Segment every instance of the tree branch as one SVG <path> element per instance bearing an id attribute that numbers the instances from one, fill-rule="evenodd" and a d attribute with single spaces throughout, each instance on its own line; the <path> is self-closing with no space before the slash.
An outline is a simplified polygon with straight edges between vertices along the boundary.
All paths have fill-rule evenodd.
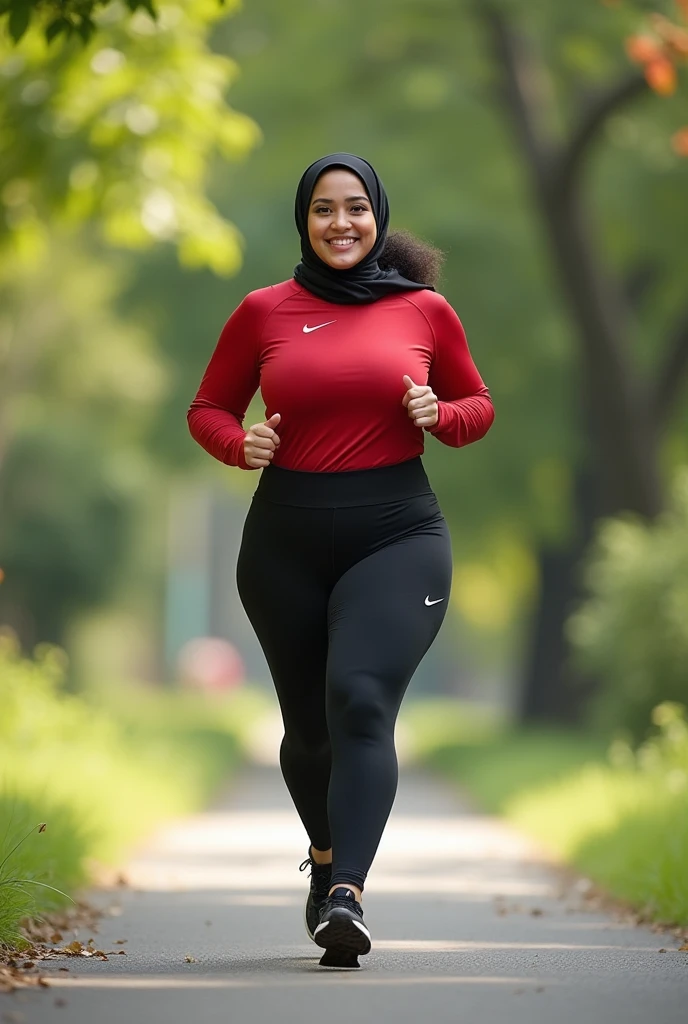
<path id="1" fill-rule="evenodd" d="M 623 293 L 631 309 L 637 312 L 641 307 L 647 296 L 658 282 L 661 275 L 661 267 L 659 261 L 653 258 L 645 257 L 639 260 L 626 275 L 622 283 Z"/>
<path id="2" fill-rule="evenodd" d="M 634 99 L 648 91 L 649 87 L 641 71 L 635 71 L 616 81 L 590 99 L 580 114 L 578 123 L 560 157 L 560 164 L 557 171 L 558 179 L 557 186 L 563 194 L 568 192 L 584 157 L 609 117 Z"/>
<path id="3" fill-rule="evenodd" d="M 671 414 L 677 398 L 688 374 L 688 305 L 679 317 L 671 334 L 665 357 L 659 369 L 654 389 L 653 406 L 655 421 L 660 427 L 665 425 Z"/>
<path id="4" fill-rule="evenodd" d="M 511 117 L 522 148 L 542 185 L 546 182 L 551 166 L 552 148 L 542 135 L 541 125 L 545 118 L 533 113 L 543 108 L 543 95 L 533 62 L 526 53 L 524 41 L 512 31 L 500 10 L 494 5 L 484 0 L 476 0 L 474 8 L 476 16 L 482 21 L 489 35 L 496 65 L 502 69 L 501 98 Z"/>

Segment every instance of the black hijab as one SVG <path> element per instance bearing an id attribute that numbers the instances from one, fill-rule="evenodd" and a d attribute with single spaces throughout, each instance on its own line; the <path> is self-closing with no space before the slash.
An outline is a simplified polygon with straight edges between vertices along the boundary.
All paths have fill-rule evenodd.
<path id="1" fill-rule="evenodd" d="M 389 206 L 384 186 L 372 166 L 362 158 L 346 153 L 336 153 L 317 160 L 308 167 L 302 176 L 297 189 L 295 204 L 295 221 L 301 240 L 302 261 L 295 267 L 294 278 L 304 287 L 316 295 L 332 303 L 345 304 L 369 303 L 394 292 L 428 288 L 434 291 L 431 286 L 406 279 L 395 269 L 382 270 L 377 262 L 384 248 L 389 224 Z M 334 167 L 342 167 L 351 171 L 361 179 L 369 196 L 377 227 L 377 237 L 373 247 L 360 262 L 348 269 L 339 270 L 329 266 L 316 254 L 311 245 L 308 232 L 308 212 L 315 185 L 321 174 Z"/>

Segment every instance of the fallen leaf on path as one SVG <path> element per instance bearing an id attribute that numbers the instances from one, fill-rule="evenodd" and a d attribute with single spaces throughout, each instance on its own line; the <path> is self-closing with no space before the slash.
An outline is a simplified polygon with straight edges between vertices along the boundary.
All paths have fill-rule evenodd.
<path id="1" fill-rule="evenodd" d="M 679 951 L 688 952 L 688 941 L 681 946 L 679 947 Z"/>
<path id="2" fill-rule="evenodd" d="M 34 987 L 40 985 L 47 984 L 39 975 L 26 972 L 14 967 L 6 965 L 0 965 L 0 993 L 9 993 L 25 987 Z"/>
<path id="3" fill-rule="evenodd" d="M 190 963 L 196 963 L 199 961 L 194 957 L 189 955 L 185 955 L 185 962 Z"/>

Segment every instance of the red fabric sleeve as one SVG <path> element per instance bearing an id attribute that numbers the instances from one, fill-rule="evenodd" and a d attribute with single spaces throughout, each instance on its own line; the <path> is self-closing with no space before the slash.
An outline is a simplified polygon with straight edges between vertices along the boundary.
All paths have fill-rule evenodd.
<path id="1" fill-rule="evenodd" d="M 243 444 L 246 432 L 242 425 L 246 410 L 259 385 L 258 345 L 260 332 L 265 317 L 257 307 L 256 301 L 250 293 L 235 310 L 224 326 L 197 393 L 187 413 L 187 419 L 191 435 L 204 449 L 221 462 L 247 470 L 254 468 L 247 465 L 244 457 Z"/>
<path id="2" fill-rule="evenodd" d="M 494 419 L 494 410 L 490 395 L 471 357 L 463 327 L 459 318 L 450 304 L 445 299 L 435 304 L 428 317 L 435 337 L 435 352 L 429 375 L 428 382 L 438 398 L 438 421 L 436 425 L 426 429 L 446 445 L 458 448 L 479 440 L 487 433 Z"/>

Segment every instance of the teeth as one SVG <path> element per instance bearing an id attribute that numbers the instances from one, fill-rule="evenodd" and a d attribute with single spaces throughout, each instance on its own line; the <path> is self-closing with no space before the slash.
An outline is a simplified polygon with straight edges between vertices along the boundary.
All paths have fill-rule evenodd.
<path id="1" fill-rule="evenodd" d="M 347 239 L 343 239 L 339 240 L 335 239 L 329 240 L 329 244 L 339 247 L 347 246 L 354 243 L 356 239 L 351 238 Z"/>

